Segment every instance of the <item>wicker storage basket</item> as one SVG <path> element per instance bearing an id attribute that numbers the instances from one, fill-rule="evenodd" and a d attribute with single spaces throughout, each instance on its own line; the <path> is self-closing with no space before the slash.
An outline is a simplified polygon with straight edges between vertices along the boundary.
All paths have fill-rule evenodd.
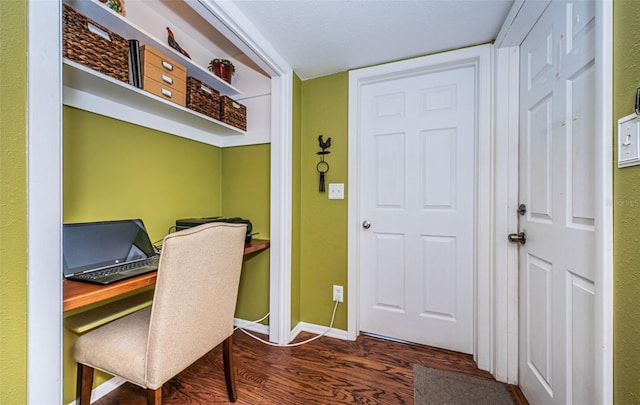
<path id="1" fill-rule="evenodd" d="M 128 56 L 129 44 L 127 40 L 117 34 L 110 31 L 65 4 L 64 9 L 63 57 L 93 69 L 128 84 Z M 91 31 L 97 28 L 110 37 L 111 41 Z"/>
<path id="2" fill-rule="evenodd" d="M 246 131 L 246 107 L 227 96 L 222 96 L 220 99 L 221 108 L 220 106 L 220 120 L 223 122 L 245 131 Z"/>
<path id="3" fill-rule="evenodd" d="M 220 99 L 219 92 L 206 85 L 196 78 L 189 76 L 187 79 L 187 87 L 186 106 L 190 109 L 208 116 L 217 120 L 220 120 Z"/>

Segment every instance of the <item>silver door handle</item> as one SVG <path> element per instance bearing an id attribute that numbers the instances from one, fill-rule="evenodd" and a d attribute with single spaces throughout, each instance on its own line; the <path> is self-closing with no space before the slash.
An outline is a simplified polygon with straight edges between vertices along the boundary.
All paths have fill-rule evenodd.
<path id="1" fill-rule="evenodd" d="M 508 235 L 508 240 L 513 243 L 519 243 L 524 245 L 526 242 L 526 236 L 525 232 L 522 232 L 518 233 L 513 233 Z"/>
<path id="2" fill-rule="evenodd" d="M 371 225 L 370 221 L 365 220 L 364 222 L 363 220 L 362 227 L 365 229 L 369 229 Z"/>

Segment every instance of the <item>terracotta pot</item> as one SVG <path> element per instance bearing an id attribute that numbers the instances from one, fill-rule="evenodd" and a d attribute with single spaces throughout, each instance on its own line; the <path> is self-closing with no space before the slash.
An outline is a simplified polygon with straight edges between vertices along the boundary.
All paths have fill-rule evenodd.
<path id="1" fill-rule="evenodd" d="M 233 72 L 229 66 L 219 63 L 221 64 L 214 64 L 213 67 L 213 73 L 224 80 L 228 83 L 231 84 L 231 80 L 233 75 Z"/>

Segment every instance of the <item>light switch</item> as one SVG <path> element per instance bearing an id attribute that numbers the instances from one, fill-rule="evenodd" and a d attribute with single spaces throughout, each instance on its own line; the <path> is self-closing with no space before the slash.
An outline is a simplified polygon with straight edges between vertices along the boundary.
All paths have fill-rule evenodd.
<path id="1" fill-rule="evenodd" d="M 340 183 L 330 183 L 329 186 L 328 199 L 344 199 L 344 184 Z"/>
<path id="2" fill-rule="evenodd" d="M 618 168 L 626 167 L 640 164 L 640 122 L 636 114 L 632 114 L 618 120 Z"/>

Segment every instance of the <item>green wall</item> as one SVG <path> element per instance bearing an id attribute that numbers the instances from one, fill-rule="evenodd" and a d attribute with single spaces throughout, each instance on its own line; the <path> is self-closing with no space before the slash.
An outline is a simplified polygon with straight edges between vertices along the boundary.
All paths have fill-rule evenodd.
<path id="1" fill-rule="evenodd" d="M 348 188 L 347 180 L 348 134 L 348 72 L 335 74 L 301 82 L 301 128 L 294 155 L 299 154 L 299 166 L 293 170 L 300 173 L 300 214 L 297 220 L 299 224 L 300 308 L 300 320 L 309 323 L 328 326 L 333 308 L 332 293 L 332 285 L 344 285 L 345 303 L 340 305 L 337 311 L 334 328 L 347 330 L 347 200 L 328 200 L 327 193 L 318 192 L 319 177 L 316 167 L 320 157 L 316 153 L 320 150 L 317 137 L 322 134 L 325 140 L 332 137 L 331 153 L 324 157 L 331 167 L 326 176 L 326 186 L 330 183 L 345 183 L 345 196 Z"/>
<path id="2" fill-rule="evenodd" d="M 252 232 L 257 234 L 253 238 L 270 240 L 270 144 L 256 145 L 222 149 L 222 214 L 227 217 L 240 217 L 250 219 L 252 223 Z M 269 276 L 270 256 L 269 250 L 245 255 L 236 311 L 236 317 L 247 320 L 254 320 L 262 318 L 269 310 L 269 294 L 270 280 Z"/>
<path id="3" fill-rule="evenodd" d="M 640 227 L 640 166 L 618 169 L 616 164 L 618 156 L 614 156 L 613 164 L 614 204 L 614 398 L 616 403 L 623 404 L 640 403 L 640 345 L 638 339 L 640 335 L 640 235 L 637 231 Z M 613 84 L 613 113 L 614 133 L 617 133 L 617 119 L 633 113 L 635 92 L 636 88 L 640 82 L 640 42 L 636 39 L 640 26 L 640 2 L 633 0 L 615 0 L 613 6 L 614 15 Z M 613 144 L 617 145 L 615 138 Z"/>
<path id="4" fill-rule="evenodd" d="M 221 165 L 222 161 L 221 150 L 215 147 L 72 108 L 66 106 L 63 111 L 63 185 L 63 222 L 75 222 L 130 218 L 142 218 L 153 241 L 161 240 L 178 218 L 222 215 L 221 189 L 222 185 Z"/>
<path id="5" fill-rule="evenodd" d="M 22 1 L 0 1 L 0 265 L 0 404 L 19 404 L 26 403 L 27 385 L 27 291 L 26 287 L 27 249 L 27 238 L 26 209 L 27 205 L 26 182 L 26 3 Z"/>

